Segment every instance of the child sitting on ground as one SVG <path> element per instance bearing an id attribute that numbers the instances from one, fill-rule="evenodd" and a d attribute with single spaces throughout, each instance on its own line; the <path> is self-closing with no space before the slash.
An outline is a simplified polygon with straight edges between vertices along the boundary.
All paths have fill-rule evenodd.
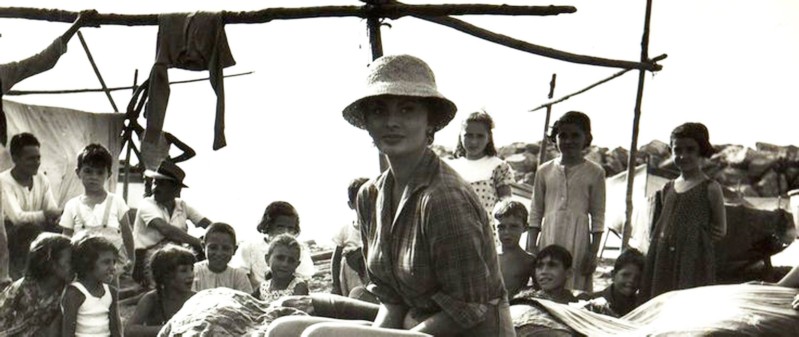
<path id="1" fill-rule="evenodd" d="M 248 272 L 252 288 L 256 289 L 265 280 L 265 276 L 269 269 L 264 257 L 269 248 L 269 243 L 272 238 L 280 234 L 287 233 L 295 237 L 300 234 L 300 224 L 298 212 L 290 203 L 283 201 L 276 201 L 269 204 L 266 208 L 257 229 L 264 236 L 251 241 L 244 241 L 239 249 L 236 266 Z M 314 264 L 307 249 L 303 249 L 300 259 L 300 264 L 296 273 L 307 280 L 314 276 L 315 270 Z"/>
<path id="2" fill-rule="evenodd" d="M 364 258 L 363 259 L 361 236 L 357 220 L 353 220 L 351 224 L 347 224 L 341 228 L 337 234 L 332 239 L 336 246 L 331 262 L 332 288 L 332 293 L 344 296 L 351 296 L 351 292 L 358 287 L 363 287 L 366 282 L 366 274 Z M 366 178 L 359 178 L 352 181 L 348 188 L 348 205 L 351 210 L 355 210 L 356 197 L 360 188 L 368 179 Z"/>
<path id="3" fill-rule="evenodd" d="M 508 296 L 512 297 L 522 289 L 527 286 L 531 278 L 534 274 L 535 266 L 535 256 L 527 252 L 518 244 L 522 233 L 526 230 L 528 214 L 526 207 L 522 203 L 508 199 L 504 199 L 495 205 L 493 213 L 495 220 L 497 231 L 497 235 L 500 241 L 501 245 L 498 249 L 498 256 L 505 286 L 508 292 Z"/>
<path id="4" fill-rule="evenodd" d="M 567 279 L 571 273 L 572 261 L 572 256 L 566 248 L 558 245 L 549 245 L 540 251 L 535 260 L 535 273 L 534 277 L 536 285 L 539 289 L 528 295 L 518 294 L 515 298 L 540 298 L 563 304 L 579 301 L 572 290 L 566 288 Z M 510 303 L 514 304 L 515 300 Z"/>
<path id="5" fill-rule="evenodd" d="M 305 280 L 295 274 L 295 272 L 300 263 L 299 261 L 302 249 L 298 241 L 291 234 L 281 234 L 271 240 L 268 251 L 265 257 L 269 266 L 270 270 L 265 280 L 252 295 L 264 301 L 270 302 L 284 296 L 293 295 L 308 295 L 309 291 Z"/>
<path id="6" fill-rule="evenodd" d="M 115 246 L 119 252 L 117 262 L 117 276 L 127 268 L 132 268 L 131 260 L 134 256 L 134 246 L 130 220 L 127 213 L 129 209 L 124 200 L 105 190 L 105 183 L 111 175 L 113 159 L 109 151 L 99 144 L 90 144 L 84 148 L 77 158 L 77 167 L 76 172 L 84 188 L 84 194 L 71 199 L 66 204 L 59 224 L 63 229 L 63 233 L 67 236 L 92 234 L 103 236 Z M 117 279 L 113 284 L 118 285 Z"/>
<path id="7" fill-rule="evenodd" d="M 183 305 L 195 293 L 191 290 L 194 280 L 194 274 L 193 270 L 196 259 L 192 251 L 173 244 L 170 244 L 158 250 L 153 254 L 151 264 L 153 280 L 155 284 L 155 290 L 151 291 L 144 295 L 137 305 L 133 314 L 127 322 L 125 329 L 125 336 L 132 337 L 156 337 L 163 326 Z"/>
<path id="8" fill-rule="evenodd" d="M 66 288 L 62 300 L 62 311 L 63 319 L 61 336 L 122 336 L 122 328 L 118 310 L 117 289 L 109 286 L 115 280 L 115 263 L 118 253 L 117 248 L 108 240 L 101 236 L 89 236 L 78 240 L 73 246 L 72 266 L 77 276 L 77 281 L 73 282 Z"/>
<path id="9" fill-rule="evenodd" d="M 642 253 L 635 249 L 630 248 L 621 253 L 616 260 L 614 266 L 612 273 L 612 284 L 605 289 L 599 292 L 593 293 L 588 295 L 590 305 L 586 306 L 589 310 L 616 317 L 624 316 L 635 308 L 637 304 L 637 292 L 640 287 L 641 277 L 645 263 L 645 259 Z M 599 303 L 596 299 L 602 299 Z"/>
<path id="10" fill-rule="evenodd" d="M 204 249 L 207 259 L 203 261 L 197 262 L 194 266 L 194 284 L 192 290 L 197 291 L 220 287 L 225 287 L 244 292 L 250 294 L 253 290 L 246 271 L 228 265 L 237 248 L 235 231 L 231 226 L 225 223 L 217 222 L 209 226 L 204 238 Z"/>

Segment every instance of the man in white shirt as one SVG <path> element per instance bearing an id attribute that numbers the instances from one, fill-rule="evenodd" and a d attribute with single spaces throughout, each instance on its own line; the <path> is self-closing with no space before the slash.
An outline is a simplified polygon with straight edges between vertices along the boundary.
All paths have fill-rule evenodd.
<path id="1" fill-rule="evenodd" d="M 9 149 L 14 166 L 0 174 L 0 184 L 2 184 L 2 201 L 6 232 L 8 239 L 9 263 L 8 274 L 13 279 L 17 279 L 23 276 L 27 254 L 31 242 L 44 230 L 57 232 L 57 220 L 63 211 L 59 208 L 54 198 L 47 178 L 38 172 L 40 164 L 40 144 L 34 135 L 27 133 L 21 133 L 12 137 L 9 145 Z"/>
<path id="2" fill-rule="evenodd" d="M 211 221 L 203 216 L 179 197 L 181 188 L 187 187 L 183 182 L 185 174 L 179 167 L 168 161 L 163 161 L 157 171 L 146 171 L 145 175 L 154 179 L 153 195 L 142 200 L 139 206 L 134 224 L 134 245 L 136 249 L 136 266 L 134 270 L 134 278 L 140 283 L 146 286 L 150 286 L 149 267 L 149 257 L 158 249 L 167 243 L 184 244 L 193 248 L 196 253 L 202 253 L 203 249 L 202 241 L 188 233 L 188 227 L 186 221 L 190 220 L 195 226 L 205 228 L 210 225 Z"/>

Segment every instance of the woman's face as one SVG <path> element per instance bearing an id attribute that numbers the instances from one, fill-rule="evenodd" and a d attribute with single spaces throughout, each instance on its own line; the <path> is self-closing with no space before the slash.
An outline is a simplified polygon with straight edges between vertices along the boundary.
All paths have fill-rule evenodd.
<path id="1" fill-rule="evenodd" d="M 672 158 L 675 164 L 681 172 L 695 170 L 699 168 L 702 160 L 700 153 L 700 147 L 697 141 L 692 138 L 686 138 L 676 138 L 671 140 L 672 152 Z"/>
<path id="2" fill-rule="evenodd" d="M 428 123 L 428 116 L 430 112 L 427 105 L 421 100 L 417 98 L 400 96 L 379 96 L 364 102 L 364 116 L 366 123 L 366 128 L 372 138 L 374 143 L 381 152 L 389 157 L 404 157 L 422 152 L 428 145 L 427 134 L 433 132 L 432 128 Z"/>
<path id="3" fill-rule="evenodd" d="M 473 160 L 482 158 L 485 154 L 486 145 L 488 145 L 490 136 L 488 127 L 484 123 L 478 122 L 467 122 L 461 133 L 461 141 L 466 153 L 466 158 Z"/>
<path id="4" fill-rule="evenodd" d="M 586 143 L 586 135 L 581 128 L 574 124 L 564 124 L 558 126 L 558 131 L 556 140 L 558 149 L 564 157 L 570 157 L 574 158 L 582 155 L 582 151 L 585 147 Z"/>

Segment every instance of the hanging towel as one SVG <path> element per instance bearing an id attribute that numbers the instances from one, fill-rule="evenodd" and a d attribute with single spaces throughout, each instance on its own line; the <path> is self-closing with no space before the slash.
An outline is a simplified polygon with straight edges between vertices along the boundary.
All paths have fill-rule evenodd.
<path id="1" fill-rule="evenodd" d="M 163 143 L 162 129 L 170 92 L 167 69 L 172 67 L 189 70 L 208 70 L 211 84 L 217 96 L 213 149 L 218 150 L 226 145 L 224 133 L 224 94 L 223 69 L 236 64 L 229 48 L 221 15 L 220 13 L 196 12 L 196 13 L 159 14 L 159 29 L 157 43 L 156 60 L 150 74 L 149 100 L 145 113 L 147 124 L 142 144 L 142 152 L 145 168 L 156 169 L 164 158 L 163 151 L 156 151 Z"/>

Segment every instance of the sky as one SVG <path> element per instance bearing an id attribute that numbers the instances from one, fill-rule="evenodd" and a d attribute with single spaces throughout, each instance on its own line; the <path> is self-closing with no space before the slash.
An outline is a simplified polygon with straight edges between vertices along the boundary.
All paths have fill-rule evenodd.
<path id="1" fill-rule="evenodd" d="M 286 199 L 299 209 L 304 238 L 325 242 L 329 236 L 354 217 L 346 204 L 346 188 L 350 178 L 378 175 L 377 153 L 365 131 L 353 128 L 341 116 L 341 109 L 356 98 L 370 55 L 364 20 L 355 17 L 272 21 L 264 24 L 228 25 L 225 30 L 237 65 L 224 70 L 229 74 L 254 70 L 254 74 L 225 81 L 227 148 L 212 151 L 215 95 L 207 82 L 173 86 L 164 128 L 192 146 L 199 155 L 181 166 L 187 171 L 185 199 L 212 220 L 230 222 L 244 237 L 255 233 L 254 229 L 267 203 Z M 707 124 L 713 144 L 731 143 L 754 147 L 756 142 L 798 146 L 799 100 L 799 2 L 782 0 L 747 1 L 735 0 L 660 0 L 653 3 L 649 56 L 668 54 L 661 72 L 647 74 L 642 109 L 639 146 L 655 139 L 666 140 L 673 127 L 690 120 Z M 557 73 L 556 97 L 571 93 L 613 74 L 619 69 L 572 64 L 514 50 L 438 25 L 411 18 L 401 18 L 382 28 L 384 53 L 391 54 L 408 53 L 424 59 L 434 70 L 440 91 L 460 107 L 455 121 L 436 135 L 436 144 L 455 147 L 462 117 L 483 108 L 495 118 L 495 144 L 540 141 L 544 128 L 544 111 L 527 112 L 547 101 L 551 74 Z M 577 13 L 545 17 L 465 16 L 464 21 L 528 42 L 580 54 L 634 61 L 639 60 L 645 5 L 644 0 L 452 1 L 445 3 L 503 3 L 513 5 L 569 5 L 577 7 Z M 131 85 L 136 69 L 140 83 L 149 72 L 155 53 L 156 27 L 105 26 L 81 29 L 106 83 L 111 87 Z M 632 72 L 553 107 L 553 120 L 570 109 L 585 112 L 591 117 L 595 145 L 611 148 L 630 146 L 638 72 Z M 251 1 L 108 1 L 4 0 L 2 6 L 70 9 L 96 9 L 101 13 L 135 14 L 224 10 L 236 11 L 283 7 L 362 4 L 355 0 Z M 0 18 L 0 63 L 21 59 L 37 52 L 68 28 L 68 24 Z M 55 68 L 17 84 L 13 90 L 100 88 L 76 36 Z M 111 107 L 103 93 L 92 94 L 8 96 L 4 98 L 31 104 L 67 107 L 92 112 L 112 112 Z M 169 70 L 171 80 L 205 77 L 207 72 Z M 118 106 L 125 107 L 132 93 L 123 90 L 112 94 Z M 408 0 L 410 4 L 441 3 Z"/>

